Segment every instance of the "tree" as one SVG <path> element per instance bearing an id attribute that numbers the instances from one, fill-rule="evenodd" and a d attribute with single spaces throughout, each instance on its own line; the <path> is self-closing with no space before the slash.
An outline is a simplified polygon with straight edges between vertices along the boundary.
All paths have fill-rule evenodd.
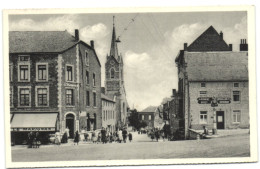
<path id="1" fill-rule="evenodd" d="M 129 124 L 134 127 L 138 130 L 141 128 L 145 128 L 147 125 L 147 123 L 143 121 L 140 121 L 138 117 L 138 113 L 136 109 L 134 109 L 130 115 L 128 119 L 129 120 Z"/>

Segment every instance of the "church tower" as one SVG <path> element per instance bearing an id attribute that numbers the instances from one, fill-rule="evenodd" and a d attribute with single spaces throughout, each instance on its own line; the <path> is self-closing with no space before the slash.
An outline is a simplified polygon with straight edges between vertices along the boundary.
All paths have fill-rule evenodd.
<path id="1" fill-rule="evenodd" d="M 119 128 L 126 124 L 127 109 L 128 105 L 127 103 L 125 90 L 124 83 L 124 73 L 123 71 L 124 67 L 123 60 L 122 56 L 118 54 L 118 50 L 117 43 L 120 42 L 116 37 L 116 33 L 114 21 L 115 18 L 113 16 L 113 27 L 111 43 L 110 54 L 106 56 L 105 71 L 105 84 L 106 92 L 105 90 L 106 95 L 115 100 L 116 101 L 117 113 L 118 128 Z"/>

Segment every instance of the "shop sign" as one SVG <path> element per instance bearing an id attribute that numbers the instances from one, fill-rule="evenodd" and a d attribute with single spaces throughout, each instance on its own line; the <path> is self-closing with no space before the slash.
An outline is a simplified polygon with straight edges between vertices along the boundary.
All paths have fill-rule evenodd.
<path id="1" fill-rule="evenodd" d="M 55 131 L 55 128 L 48 128 L 50 127 L 45 128 L 43 128 L 45 127 L 41 128 L 36 127 L 38 128 L 31 127 L 33 128 L 12 128 L 12 131 Z"/>
<path id="2" fill-rule="evenodd" d="M 211 98 L 209 97 L 200 97 L 198 98 L 197 99 L 199 104 L 210 104 L 211 102 Z"/>

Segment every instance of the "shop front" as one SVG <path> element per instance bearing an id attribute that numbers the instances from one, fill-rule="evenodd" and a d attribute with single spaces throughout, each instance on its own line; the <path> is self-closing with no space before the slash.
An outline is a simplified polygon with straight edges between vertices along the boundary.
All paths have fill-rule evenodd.
<path id="1" fill-rule="evenodd" d="M 28 140 L 28 136 L 30 132 L 31 134 L 35 135 L 38 131 L 39 135 L 39 139 L 43 145 L 49 142 L 49 136 L 50 134 L 54 134 L 57 130 L 57 125 L 58 113 L 14 113 L 11 120 L 11 139 L 12 145 L 21 144 L 27 144 Z"/>

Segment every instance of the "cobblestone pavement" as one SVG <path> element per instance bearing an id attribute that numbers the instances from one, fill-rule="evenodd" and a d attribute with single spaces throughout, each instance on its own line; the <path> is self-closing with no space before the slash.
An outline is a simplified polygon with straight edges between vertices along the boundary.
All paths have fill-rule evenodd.
<path id="1" fill-rule="evenodd" d="M 250 155 L 249 134 L 247 133 L 216 138 L 212 139 L 196 140 L 174 141 L 164 141 L 160 140 L 159 142 L 153 141 L 144 134 L 140 135 L 133 133 L 134 142 L 120 143 L 97 144 L 87 143 L 81 143 L 78 145 L 47 146 L 43 146 L 38 149 L 16 148 L 12 148 L 12 160 L 16 162 L 35 161 L 58 161 L 93 160 L 127 159 L 155 159 L 184 158 L 190 158 L 225 157 L 246 157 Z"/>

